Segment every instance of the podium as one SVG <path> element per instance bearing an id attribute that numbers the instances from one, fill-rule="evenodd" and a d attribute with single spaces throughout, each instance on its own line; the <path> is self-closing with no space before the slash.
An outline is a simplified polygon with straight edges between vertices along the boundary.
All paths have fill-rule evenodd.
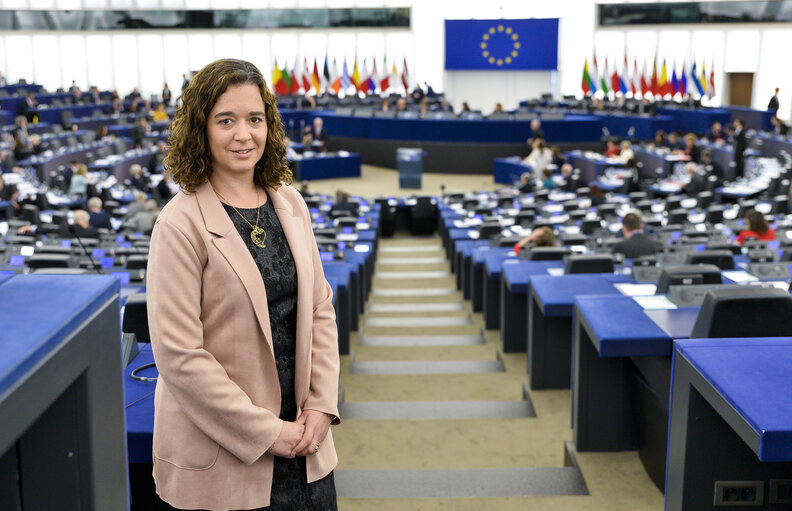
<path id="1" fill-rule="evenodd" d="M 397 148 L 397 165 L 399 176 L 399 188 L 415 188 L 420 189 L 422 181 L 423 161 L 426 152 L 421 149 L 417 148 Z"/>
<path id="2" fill-rule="evenodd" d="M 0 509 L 34 511 L 61 509 L 73 511 L 128 510 L 127 470 L 120 341 L 119 282 L 115 277 L 96 275 L 31 275 L 16 275 L 0 284 L 0 437 Z"/>

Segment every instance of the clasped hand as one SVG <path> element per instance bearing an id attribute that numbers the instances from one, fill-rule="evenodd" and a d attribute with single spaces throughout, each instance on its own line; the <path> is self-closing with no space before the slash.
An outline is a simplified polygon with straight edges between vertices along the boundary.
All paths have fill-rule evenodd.
<path id="1" fill-rule="evenodd" d="M 331 420 L 326 414 L 315 410 L 305 410 L 295 422 L 284 421 L 282 429 L 276 441 L 270 449 L 270 453 L 276 456 L 287 458 L 311 455 L 317 452 L 316 445 L 322 446 L 328 432 Z"/>

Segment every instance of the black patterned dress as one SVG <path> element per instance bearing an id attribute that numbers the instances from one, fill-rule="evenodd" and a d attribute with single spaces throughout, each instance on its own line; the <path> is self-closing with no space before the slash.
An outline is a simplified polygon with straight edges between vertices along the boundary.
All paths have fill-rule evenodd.
<path id="1" fill-rule="evenodd" d="M 265 284 L 276 365 L 281 389 L 281 408 L 279 417 L 285 421 L 295 421 L 297 412 L 295 389 L 297 283 L 297 275 L 291 250 L 270 199 L 259 208 L 259 225 L 266 233 L 265 248 L 256 247 L 250 236 L 252 229 L 250 225 L 256 224 L 257 209 L 233 208 L 223 202 L 223 205 L 248 248 L 258 267 Z M 336 496 L 333 473 L 308 485 L 306 473 L 306 458 L 301 456 L 290 459 L 275 456 L 270 506 L 254 511 L 332 511 L 337 509 Z M 239 215 L 244 216 L 250 224 L 244 221 Z"/>

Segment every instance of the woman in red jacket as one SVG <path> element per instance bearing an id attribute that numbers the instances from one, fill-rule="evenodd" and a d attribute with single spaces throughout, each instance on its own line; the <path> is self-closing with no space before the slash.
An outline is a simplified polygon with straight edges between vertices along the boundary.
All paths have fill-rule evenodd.
<path id="1" fill-rule="evenodd" d="M 748 229 L 741 231 L 738 236 L 736 241 L 741 245 L 743 245 L 747 238 L 756 238 L 761 241 L 767 241 L 776 239 L 775 231 L 770 227 L 763 214 L 754 209 L 752 209 L 747 213 L 746 218 L 748 225 Z"/>

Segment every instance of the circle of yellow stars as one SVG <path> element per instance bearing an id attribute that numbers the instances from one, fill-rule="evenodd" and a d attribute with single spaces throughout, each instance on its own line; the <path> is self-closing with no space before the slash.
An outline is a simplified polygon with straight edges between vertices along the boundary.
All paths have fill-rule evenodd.
<path id="1" fill-rule="evenodd" d="M 504 25 L 499 25 L 496 27 L 490 27 L 488 31 L 483 34 L 480 46 L 483 58 L 487 59 L 489 64 L 494 64 L 501 67 L 505 64 L 509 64 L 518 57 L 521 45 L 518 34 L 514 32 L 512 28 Z M 493 55 L 489 47 L 489 43 L 492 36 L 497 33 L 505 34 L 512 40 L 512 51 L 508 54 L 504 56 Z"/>

